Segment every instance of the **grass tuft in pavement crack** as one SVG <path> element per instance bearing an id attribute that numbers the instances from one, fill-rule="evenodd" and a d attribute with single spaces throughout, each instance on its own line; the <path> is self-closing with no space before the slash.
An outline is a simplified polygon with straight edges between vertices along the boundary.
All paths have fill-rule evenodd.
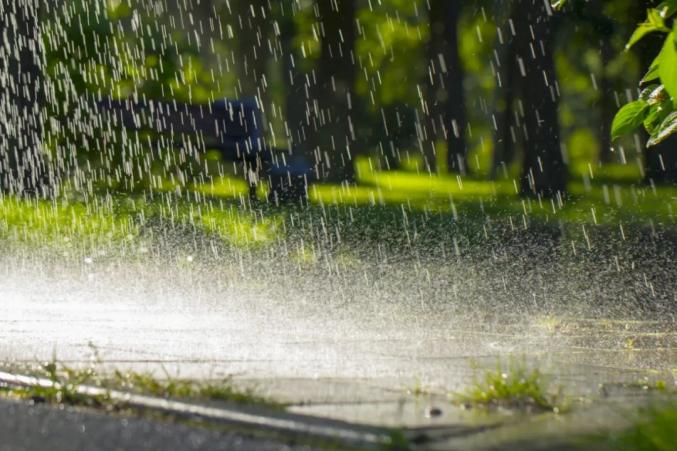
<path id="1" fill-rule="evenodd" d="M 463 392 L 454 395 L 454 401 L 468 408 L 477 407 L 515 409 L 529 412 L 540 411 L 549 411 L 557 413 L 563 409 L 562 400 L 562 388 L 558 387 L 553 391 L 542 374 L 538 369 L 529 369 L 524 362 L 511 361 L 508 365 L 502 365 L 499 361 L 496 370 L 487 370 L 480 378 L 476 376 L 472 385 Z"/>
<path id="2" fill-rule="evenodd" d="M 26 399 L 36 403 L 80 406 L 96 408 L 111 407 L 113 403 L 107 396 L 90 396 L 79 393 L 77 387 L 83 384 L 89 384 L 96 374 L 89 370 L 76 371 L 69 368 L 59 371 L 55 362 L 50 362 L 41 366 L 38 370 L 32 371 L 32 376 L 46 378 L 52 382 L 52 386 L 48 387 L 34 386 L 15 386 L 0 384 L 0 396 L 16 399 Z"/>
<path id="3" fill-rule="evenodd" d="M 116 390 L 171 399 L 197 401 L 214 401 L 227 402 L 245 405 L 256 405 L 279 409 L 285 408 L 283 404 L 259 395 L 252 389 L 242 389 L 235 386 L 229 377 L 216 380 L 199 380 L 172 378 L 168 375 L 164 378 L 158 378 L 149 373 L 116 370 L 110 373 L 96 371 L 94 366 L 81 369 L 72 368 L 54 361 L 29 369 L 28 373 L 32 376 L 48 379 L 53 383 L 51 387 L 27 386 L 13 386 L 0 384 L 0 396 L 18 399 L 27 399 L 33 402 L 99 408 L 114 410 L 123 407 L 106 395 L 98 396 L 85 395 L 78 392 L 78 386 L 93 386 L 109 390 Z"/>
<path id="4" fill-rule="evenodd" d="M 166 398 L 232 402 L 240 404 L 249 404 L 264 405 L 271 407 L 282 408 L 283 405 L 262 396 L 256 394 L 254 390 L 236 388 L 229 377 L 216 380 L 203 380 L 199 381 L 188 379 L 178 379 L 167 377 L 163 380 L 148 373 L 128 372 L 115 371 L 109 384 L 116 389 Z"/>

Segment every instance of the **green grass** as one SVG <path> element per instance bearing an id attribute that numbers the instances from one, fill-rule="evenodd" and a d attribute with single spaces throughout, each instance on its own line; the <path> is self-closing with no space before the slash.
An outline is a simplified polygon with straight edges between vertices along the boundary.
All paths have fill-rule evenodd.
<path id="1" fill-rule="evenodd" d="M 246 181 L 242 177 L 228 176 L 222 176 L 218 177 L 214 177 L 211 182 L 204 184 L 191 184 L 189 187 L 191 191 L 199 193 L 203 195 L 224 198 L 246 198 L 249 194 L 249 187 Z M 258 198 L 262 200 L 266 198 L 268 189 L 264 182 L 258 185 L 257 194 Z"/>
<path id="2" fill-rule="evenodd" d="M 356 208 L 379 206 L 405 206 L 421 211 L 432 211 L 452 214 L 456 218 L 480 214 L 496 218 L 524 217 L 540 221 L 560 221 L 573 224 L 598 224 L 641 223 L 675 224 L 677 211 L 677 187 L 652 187 L 641 184 L 641 175 L 636 164 L 591 166 L 573 168 L 569 183 L 569 195 L 563 205 L 547 200 L 520 199 L 518 195 L 518 180 L 514 178 L 503 178 L 495 181 L 454 175 L 429 174 L 412 165 L 402 170 L 386 171 L 378 169 L 376 161 L 361 156 L 355 163 L 359 183 L 355 186 L 316 184 L 309 188 L 310 204 L 322 206 L 350 206 Z M 197 185 L 193 188 L 203 195 L 215 198 L 241 198 L 247 190 L 243 180 L 222 177 L 207 185 Z M 261 191 L 260 198 L 266 198 Z"/>
<path id="3" fill-rule="evenodd" d="M 556 223 L 579 231 L 580 226 L 631 224 L 663 226 L 675 226 L 677 210 L 677 187 L 653 187 L 641 185 L 636 165 L 611 165 L 587 168 L 584 175 L 572 172 L 568 197 L 562 206 L 551 200 L 522 199 L 517 196 L 517 180 L 508 178 L 494 181 L 451 175 L 427 174 L 415 165 L 408 165 L 409 170 L 381 171 L 370 159 L 362 158 L 356 162 L 359 184 L 351 187 L 323 184 L 312 185 L 309 191 L 310 209 L 304 212 L 324 216 L 349 209 L 351 228 L 363 227 L 365 232 L 375 225 L 358 219 L 364 215 L 372 222 L 379 219 L 373 212 L 379 208 L 388 211 L 386 216 L 402 218 L 402 213 L 427 215 L 438 214 L 480 229 L 488 220 L 507 221 L 520 227 L 533 223 Z M 146 245 L 138 240 L 151 237 L 159 230 L 178 229 L 217 239 L 231 247 L 262 247 L 286 238 L 292 233 L 307 241 L 313 237 L 300 236 L 288 219 L 300 213 L 298 208 L 266 208 L 265 186 L 261 186 L 258 203 L 250 210 L 245 180 L 236 176 L 222 176 L 207 184 L 190 184 L 179 194 L 172 191 L 156 191 L 153 196 L 103 197 L 94 197 L 87 201 L 44 201 L 0 197 L 0 241 L 5 244 L 27 245 L 51 248 L 66 252 L 70 249 L 94 249 L 104 247 L 125 247 L 133 250 Z"/>
<path id="4" fill-rule="evenodd" d="M 562 409 L 561 398 L 561 387 L 552 392 L 541 372 L 537 369 L 528 369 L 525 364 L 513 361 L 504 366 L 499 363 L 496 370 L 487 370 L 480 378 L 476 376 L 473 384 L 464 391 L 454 396 L 454 401 L 468 408 L 476 407 L 513 409 L 528 411 L 547 411 L 558 412 Z"/>
<path id="5" fill-rule="evenodd" d="M 410 442 L 403 430 L 395 430 L 390 433 L 387 441 L 381 444 L 377 449 L 384 451 L 408 451 L 414 448 L 413 444 Z"/>
<path id="6" fill-rule="evenodd" d="M 172 378 L 168 375 L 164 378 L 159 378 L 150 373 L 128 371 L 98 372 L 94 366 L 81 369 L 74 369 L 53 361 L 28 370 L 30 375 L 48 379 L 54 384 L 50 387 L 24 387 L 0 385 L 0 395 L 11 398 L 25 399 L 52 404 L 102 408 L 122 408 L 107 396 L 89 396 L 78 393 L 78 386 L 92 386 L 109 390 L 115 390 L 170 399 L 196 401 L 217 401 L 248 405 L 259 405 L 275 408 L 284 408 L 283 404 L 259 395 L 254 390 L 237 388 L 229 377 L 216 380 L 199 380 Z"/>
<path id="7" fill-rule="evenodd" d="M 639 413 L 639 419 L 631 426 L 619 432 L 609 434 L 596 438 L 593 442 L 599 445 L 598 449 L 610 449 L 622 451 L 674 451 L 677 447 L 677 402 L 656 405 L 643 409 Z"/>
<path id="8" fill-rule="evenodd" d="M 155 227 L 174 228 L 178 226 L 187 227 L 221 239 L 225 243 L 239 247 L 259 246 L 271 242 L 278 236 L 279 218 L 274 214 L 263 216 L 219 201 L 198 203 L 177 199 L 172 200 L 169 206 L 160 200 L 150 201 L 134 197 L 114 199 L 104 203 L 100 198 L 88 204 L 76 201 L 70 202 L 35 200 L 0 197 L 0 241 L 16 245 L 56 249 L 61 252 L 70 249 L 93 250 L 105 247 L 118 247 L 136 243 L 140 245 L 143 232 Z"/>
<path id="9" fill-rule="evenodd" d="M 132 240 L 138 235 L 139 230 L 131 215 L 126 212 L 115 211 L 112 206 L 93 203 L 89 205 L 79 202 L 70 203 L 58 201 L 52 202 L 4 197 L 0 197 L 0 239 L 32 245 L 69 247 L 76 245 L 95 245 Z"/>
<path id="10" fill-rule="evenodd" d="M 636 165 L 609 165 L 590 169 L 592 177 L 587 176 L 589 182 L 584 183 L 581 176 L 572 174 L 569 184 L 569 197 L 562 206 L 550 201 L 523 200 L 518 198 L 518 181 L 514 179 L 502 179 L 495 181 L 482 180 L 466 177 L 397 171 L 382 172 L 377 170 L 367 161 L 361 160 L 357 164 L 360 186 L 353 188 L 344 188 L 318 185 L 311 190 L 311 199 L 316 202 L 335 204 L 347 203 L 366 205 L 377 205 L 407 203 L 416 207 L 447 211 L 460 215 L 473 208 L 481 207 L 487 214 L 497 216 L 522 215 L 542 220 L 559 220 L 569 223 L 601 224 L 605 223 L 654 221 L 675 224 L 677 209 L 677 187 L 651 187 L 642 185 Z"/>
<path id="11" fill-rule="evenodd" d="M 127 391 L 164 398 L 232 402 L 239 404 L 248 404 L 265 405 L 271 407 L 283 407 L 281 404 L 256 394 L 254 390 L 237 388 L 229 377 L 217 380 L 198 380 L 169 378 L 158 378 L 149 373 L 127 372 L 115 371 L 111 378 L 105 378 L 102 385 L 107 388 Z"/>
<path id="12" fill-rule="evenodd" d="M 59 369 L 56 363 L 49 362 L 30 372 L 32 376 L 45 378 L 51 381 L 53 385 L 49 387 L 31 386 L 14 386 L 0 384 L 0 396 L 13 399 L 28 399 L 35 403 L 41 403 L 99 408 L 104 407 L 112 407 L 114 403 L 106 396 L 89 396 L 78 393 L 77 387 L 84 384 L 91 385 L 97 378 L 97 374 L 91 369 L 79 371 L 66 368 Z"/>
<path id="13" fill-rule="evenodd" d="M 230 244 L 238 246 L 253 246 L 265 244 L 273 241 L 278 234 L 280 229 L 279 219 L 272 215 L 265 217 L 255 219 L 252 215 L 244 215 L 240 212 L 231 210 L 227 210 L 209 209 L 201 214 L 199 226 L 209 233 L 217 236 L 224 241 Z"/>

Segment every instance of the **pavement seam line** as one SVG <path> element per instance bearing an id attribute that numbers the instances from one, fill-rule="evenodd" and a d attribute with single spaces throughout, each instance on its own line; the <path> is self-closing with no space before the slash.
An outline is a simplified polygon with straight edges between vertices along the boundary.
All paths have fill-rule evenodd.
<path id="1" fill-rule="evenodd" d="M 294 415 L 295 418 L 281 418 L 268 415 L 245 412 L 234 408 L 212 407 L 186 402 L 167 399 L 86 385 L 75 385 L 74 390 L 80 395 L 89 397 L 106 396 L 113 401 L 121 402 L 130 407 L 148 409 L 172 415 L 196 417 L 208 421 L 252 427 L 267 428 L 281 432 L 370 445 L 378 445 L 387 444 L 391 438 L 390 434 L 385 430 L 381 431 L 361 431 L 347 423 L 341 426 L 337 424 L 332 425 L 312 424 L 312 421 L 321 421 L 323 418 L 306 416 L 308 421 L 302 421 L 303 415 Z M 12 386 L 51 388 L 55 388 L 56 384 L 51 380 L 39 377 L 8 373 L 0 371 L 0 382 Z"/>

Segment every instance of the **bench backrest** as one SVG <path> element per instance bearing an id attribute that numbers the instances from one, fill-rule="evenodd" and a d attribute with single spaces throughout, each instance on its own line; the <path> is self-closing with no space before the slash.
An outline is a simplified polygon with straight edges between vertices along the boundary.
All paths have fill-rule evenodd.
<path id="1" fill-rule="evenodd" d="M 114 128 L 122 127 L 128 130 L 147 131 L 170 138 L 175 144 L 181 144 L 187 135 L 197 135 L 206 148 L 220 150 L 226 158 L 255 158 L 257 154 L 266 150 L 261 112 L 254 100 L 222 100 L 209 104 L 199 105 L 174 102 L 149 100 L 136 102 L 131 99 L 119 100 L 107 98 L 97 102 L 97 108 L 104 121 Z"/>

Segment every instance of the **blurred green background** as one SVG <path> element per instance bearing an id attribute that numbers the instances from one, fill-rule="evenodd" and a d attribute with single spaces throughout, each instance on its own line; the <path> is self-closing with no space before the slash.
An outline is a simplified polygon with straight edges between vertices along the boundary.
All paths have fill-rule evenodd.
<path id="1" fill-rule="evenodd" d="M 631 0 L 570 2 L 561 12 L 526 0 L 459 2 L 424 0 L 280 0 L 204 0 L 152 2 L 113 0 L 75 0 L 43 10 L 38 20 L 45 54 L 41 66 L 46 87 L 45 156 L 59 181 L 58 197 L 72 209 L 69 218 L 91 209 L 91 198 L 138 199 L 151 203 L 170 195 L 187 201 L 251 205 L 240 166 L 207 149 L 192 159 L 176 148 L 145 151 L 144 136 L 128 138 L 121 129 L 118 142 L 103 142 L 87 120 L 82 99 L 100 96 L 205 103 L 224 98 L 255 98 L 265 115 L 266 138 L 272 147 L 290 149 L 317 168 L 317 180 L 308 190 L 310 204 L 364 207 L 382 206 L 448 213 L 455 217 L 488 215 L 523 222 L 534 220 L 589 224 L 634 222 L 673 225 L 677 198 L 674 140 L 660 148 L 646 149 L 642 131 L 610 143 L 610 123 L 618 107 L 638 97 L 637 87 L 653 42 L 626 52 L 623 47 L 638 22 L 642 21 L 650 4 Z M 6 229 L 25 215 L 21 200 L 8 198 L 1 202 Z M 223 234 L 237 234 L 225 218 L 200 212 L 200 225 Z M 534 80 L 543 80 L 554 101 L 546 105 L 537 96 Z M 532 127 L 529 116 L 553 110 L 554 120 L 540 119 L 546 126 Z M 261 204 L 266 204 L 266 183 L 258 191 Z M 540 164 L 542 176 L 528 176 Z M 40 209 L 30 212 L 39 224 Z M 44 211 L 60 216 L 56 207 Z"/>

